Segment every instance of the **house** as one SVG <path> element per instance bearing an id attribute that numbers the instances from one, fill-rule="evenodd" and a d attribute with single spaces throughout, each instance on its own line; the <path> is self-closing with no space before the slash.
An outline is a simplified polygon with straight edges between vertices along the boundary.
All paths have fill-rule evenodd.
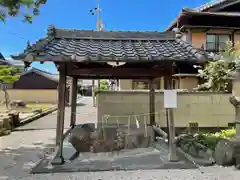
<path id="1" fill-rule="evenodd" d="M 6 57 L 5 58 L 1 52 L 0 53 L 0 65 L 4 65 L 11 66 L 18 68 L 22 73 L 25 69 L 24 68 L 24 63 L 21 61 L 16 61 L 11 58 Z"/>
<path id="2" fill-rule="evenodd" d="M 202 6 L 195 8 L 185 8 L 181 10 L 181 11 L 174 21 L 167 27 L 166 31 L 176 31 L 178 38 L 189 43 L 194 47 L 203 49 L 210 53 L 214 53 L 215 54 L 223 51 L 227 41 L 231 41 L 233 45 L 240 41 L 240 0 L 215 0 L 202 5 Z M 197 85 L 201 83 L 199 77 L 197 77 L 197 70 L 192 66 L 188 65 L 184 65 L 181 67 L 176 67 L 175 72 L 172 83 L 174 88 L 179 89 L 186 89 L 191 90 L 197 87 Z M 147 80 L 120 80 L 120 89 L 148 89 L 149 84 Z M 165 81 L 163 77 L 161 80 L 156 82 L 156 89 L 163 89 Z"/>
<path id="3" fill-rule="evenodd" d="M 35 68 L 31 68 L 31 69 L 22 73 L 18 81 L 16 81 L 13 85 L 13 89 L 39 89 L 37 90 L 44 89 L 56 89 L 58 88 L 59 78 L 58 74 L 54 74 Z"/>
<path id="4" fill-rule="evenodd" d="M 229 41 L 234 45 L 240 40 L 240 0 L 215 0 L 202 5 L 202 6 L 195 8 L 185 8 L 181 10 L 181 11 L 174 21 L 167 27 L 166 31 L 176 31 L 180 35 L 182 40 L 186 41 L 196 48 L 200 48 L 205 50 L 210 53 L 218 53 L 224 50 L 226 46 L 226 42 Z M 181 87 L 189 89 L 196 87 L 199 82 L 199 80 L 194 73 L 182 74 L 184 73 L 179 73 L 174 76 L 178 77 L 177 82 Z"/>

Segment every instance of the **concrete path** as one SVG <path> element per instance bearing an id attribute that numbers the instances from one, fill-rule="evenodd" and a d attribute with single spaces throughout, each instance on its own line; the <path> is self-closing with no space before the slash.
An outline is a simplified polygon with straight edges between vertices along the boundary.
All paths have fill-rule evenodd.
<path id="1" fill-rule="evenodd" d="M 78 103 L 77 112 L 76 116 L 77 116 L 76 120 L 76 124 L 89 122 L 93 122 L 95 123 L 97 119 L 96 118 L 97 109 L 96 108 L 92 106 L 92 101 L 91 97 L 82 97 L 84 98 L 80 98 L 77 102 Z M 50 129 L 56 129 L 57 118 L 57 111 L 56 111 L 51 114 L 31 123 L 24 126 L 18 128 L 18 130 L 38 130 L 45 129 L 43 130 Z M 65 112 L 65 121 L 64 126 L 65 128 L 69 128 L 70 123 L 70 119 L 71 113 L 70 107 L 66 107 Z"/>
<path id="2" fill-rule="evenodd" d="M 200 180 L 239 180 L 240 175 L 240 171 L 237 171 L 232 167 L 227 168 L 215 167 L 202 168 L 197 170 L 158 170 L 136 171 L 100 172 L 72 173 L 50 174 L 33 175 L 29 174 L 30 169 L 37 163 L 44 154 L 52 153 L 54 145 L 56 121 L 56 113 L 53 113 L 38 120 L 19 128 L 20 131 L 14 132 L 8 136 L 0 137 L 0 180 L 8 179 L 11 180 L 68 180 L 74 179 L 75 180 L 103 180 L 107 179 L 112 180 L 118 180 L 122 179 L 127 180 L 193 180 L 191 179 Z M 77 108 L 78 115 L 77 122 L 79 123 L 95 121 L 96 119 L 96 108 L 92 108 L 92 98 L 84 98 L 82 101 L 82 105 Z M 67 128 L 69 125 L 70 112 L 68 107 L 66 110 L 66 120 L 65 127 Z"/>
<path id="3" fill-rule="evenodd" d="M 56 132 L 57 112 L 48 115 L 24 126 L 17 128 L 17 131 L 13 132 L 8 136 L 0 137 L 0 180 L 4 177 L 10 177 L 12 176 L 16 178 L 24 177 L 30 175 L 28 173 L 32 166 L 34 166 L 44 154 L 52 153 L 54 150 L 55 136 Z M 92 99 L 89 97 L 85 97 L 77 101 L 79 105 L 77 108 L 77 123 L 96 122 L 96 108 L 92 107 Z M 65 115 L 65 129 L 69 129 L 70 119 L 70 108 L 66 108 Z"/>

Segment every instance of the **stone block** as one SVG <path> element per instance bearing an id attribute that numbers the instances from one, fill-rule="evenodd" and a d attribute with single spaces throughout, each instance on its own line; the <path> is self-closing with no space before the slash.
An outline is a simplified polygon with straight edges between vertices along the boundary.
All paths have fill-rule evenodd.
<path id="1" fill-rule="evenodd" d="M 26 103 L 21 100 L 15 100 L 11 102 L 10 105 L 10 106 L 19 107 L 26 107 Z"/>
<path id="2" fill-rule="evenodd" d="M 232 141 L 228 140 L 220 140 L 217 145 L 215 149 L 215 154 L 214 154 L 216 162 L 216 164 L 223 166 L 228 166 L 233 165 L 234 161 L 233 163 L 234 151 L 234 143 L 233 145 Z"/>
<path id="3" fill-rule="evenodd" d="M 70 134 L 69 141 L 78 153 L 79 152 L 88 152 L 90 151 L 91 141 L 91 131 L 89 129 L 83 128 L 80 126 L 76 126 L 71 132 Z"/>
<path id="4" fill-rule="evenodd" d="M 38 114 L 38 113 L 42 113 L 43 110 L 40 108 L 36 109 L 35 109 L 31 112 Z"/>
<path id="5" fill-rule="evenodd" d="M 146 133 L 145 128 L 136 128 L 131 130 L 130 133 L 127 133 L 125 139 L 125 148 L 131 149 L 134 148 L 146 148 L 152 145 L 152 144 L 154 140 L 154 133 L 153 129 L 149 127 L 148 129 L 147 127 L 147 131 Z"/>
<path id="6" fill-rule="evenodd" d="M 7 130 L 11 130 L 13 128 L 13 124 L 12 119 L 10 116 L 6 116 L 2 118 L 3 126 L 3 128 Z"/>
<path id="7" fill-rule="evenodd" d="M 13 125 L 15 127 L 19 126 L 20 124 L 19 112 L 12 112 L 8 114 L 12 119 Z"/>

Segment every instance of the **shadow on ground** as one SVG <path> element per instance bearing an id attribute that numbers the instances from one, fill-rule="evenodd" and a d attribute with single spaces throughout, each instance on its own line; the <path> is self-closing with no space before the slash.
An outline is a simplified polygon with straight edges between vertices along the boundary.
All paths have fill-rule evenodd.
<path id="1" fill-rule="evenodd" d="M 64 155 L 65 163 L 62 165 L 52 165 L 49 158 L 45 158 L 41 161 L 30 171 L 34 174 L 43 173 L 52 173 L 75 172 L 90 172 L 105 171 L 138 170 L 166 169 L 196 169 L 197 167 L 193 164 L 181 159 L 177 162 L 168 162 L 168 151 L 167 146 L 162 145 L 158 148 L 153 147 L 145 148 L 125 149 L 120 151 L 103 153 L 81 153 L 74 158 L 72 157 L 76 155 L 76 151 L 68 141 L 67 137 L 64 142 L 63 157 Z M 57 155 L 57 152 L 53 153 Z"/>
<path id="2" fill-rule="evenodd" d="M 0 179 L 8 179 L 6 178 L 18 179 L 29 176 L 29 172 L 30 173 L 32 168 L 38 163 L 40 159 L 46 159 L 51 158 L 51 153 L 52 155 L 55 150 L 55 146 L 52 144 L 46 144 L 39 142 L 28 145 L 20 145 L 20 147 L 16 148 L 11 148 L 11 147 L 3 149 L 0 150 Z"/>
<path id="3" fill-rule="evenodd" d="M 84 103 L 77 103 L 77 106 L 86 106 L 86 104 Z"/>

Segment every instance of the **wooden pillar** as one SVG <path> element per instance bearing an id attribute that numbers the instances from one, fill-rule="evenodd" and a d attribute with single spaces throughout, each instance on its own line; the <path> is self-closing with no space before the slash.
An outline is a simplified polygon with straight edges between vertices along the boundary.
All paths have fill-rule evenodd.
<path id="1" fill-rule="evenodd" d="M 72 94 L 72 85 L 73 87 L 72 82 L 72 77 L 70 83 L 69 81 L 70 87 L 69 85 L 69 90 L 68 97 L 69 95 L 68 100 L 68 105 L 71 106 L 72 102 L 72 98 L 71 100 Z"/>
<path id="2" fill-rule="evenodd" d="M 77 89 L 78 79 L 77 77 L 73 77 L 72 80 L 71 97 L 71 114 L 70 125 L 72 128 L 75 127 L 76 123 L 76 115 L 77 99 Z"/>
<path id="3" fill-rule="evenodd" d="M 154 79 L 150 79 L 149 82 L 149 106 L 150 110 L 149 108 L 150 118 L 150 125 L 155 125 L 155 90 L 154 83 Z"/>
<path id="4" fill-rule="evenodd" d="M 95 80 L 92 80 L 92 92 L 93 106 L 95 107 L 96 106 L 95 95 Z"/>
<path id="5" fill-rule="evenodd" d="M 166 111 L 167 122 L 168 130 L 168 143 L 169 147 L 168 152 L 168 160 L 171 161 L 178 161 L 178 158 L 176 154 L 176 150 L 175 135 L 176 134 L 175 131 L 174 116 L 174 112 L 173 108 L 167 108 Z M 167 77 L 166 78 L 166 89 L 173 89 L 172 86 L 172 75 Z"/>
<path id="6" fill-rule="evenodd" d="M 121 90 L 120 89 L 119 79 L 117 79 L 117 91 Z"/>
<path id="7" fill-rule="evenodd" d="M 59 68 L 59 72 L 60 76 L 59 80 L 58 99 L 58 104 L 57 121 L 56 138 L 56 144 L 58 148 L 59 146 L 59 151 L 58 155 L 59 159 L 59 163 L 62 164 L 64 161 L 62 154 L 63 146 L 63 137 L 64 123 L 65 109 L 65 105 L 66 87 L 66 66 L 62 64 L 61 64 Z"/>
<path id="8" fill-rule="evenodd" d="M 168 109 L 165 109 L 166 117 L 166 123 L 167 127 L 166 132 L 168 136 L 167 135 L 168 139 L 168 144 L 169 142 L 169 120 L 168 122 L 169 117 L 169 113 Z M 164 89 L 169 89 L 171 86 L 171 77 L 164 77 Z"/>
<path id="9" fill-rule="evenodd" d="M 100 91 L 100 84 L 101 82 L 99 78 L 98 83 L 98 91 Z"/>

